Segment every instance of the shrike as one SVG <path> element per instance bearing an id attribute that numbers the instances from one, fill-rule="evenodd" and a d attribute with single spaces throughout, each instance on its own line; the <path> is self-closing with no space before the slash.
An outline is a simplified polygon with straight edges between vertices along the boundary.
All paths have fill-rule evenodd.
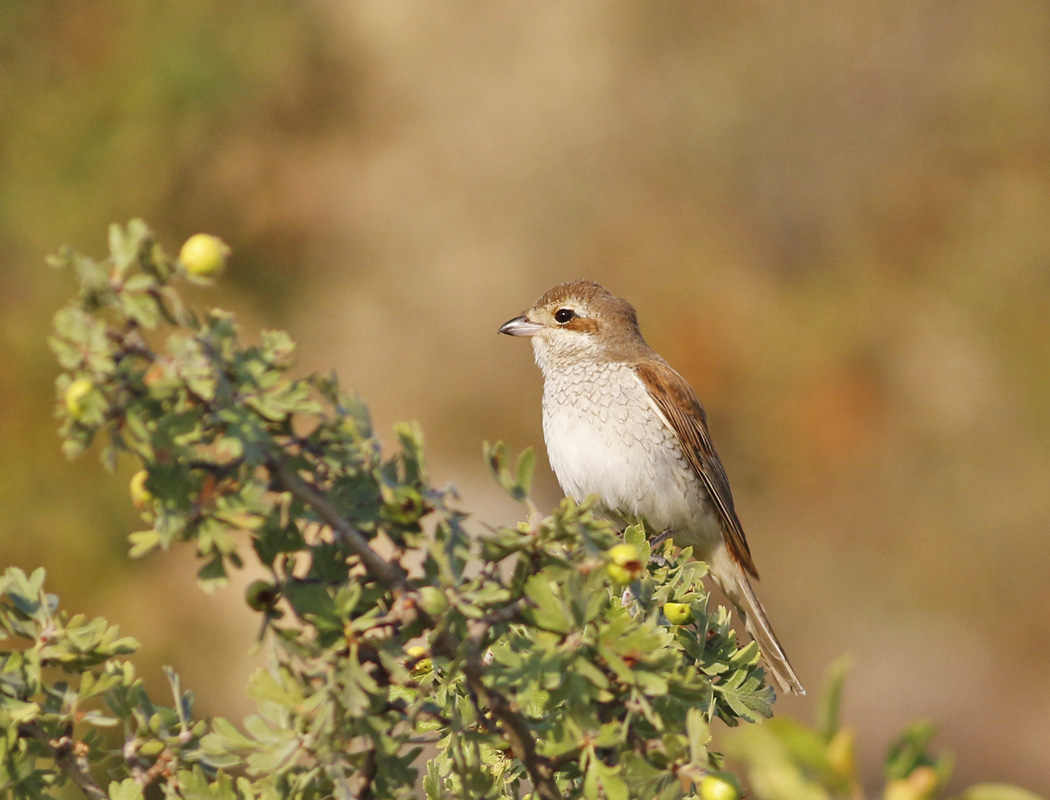
<path id="1" fill-rule="evenodd" d="M 709 438 L 705 411 L 691 386 L 642 339 L 634 308 L 595 282 L 577 281 L 555 286 L 523 314 L 508 321 L 498 331 L 510 335 L 531 337 L 536 361 L 544 375 L 543 408 L 544 438 L 552 468 L 564 492 L 579 501 L 593 494 L 598 497 L 597 511 L 620 525 L 643 522 L 654 532 L 669 531 L 678 547 L 692 546 L 697 557 L 708 563 L 714 581 L 737 608 L 749 633 L 756 640 L 777 686 L 783 691 L 804 695 L 804 688 L 790 664 L 748 579 L 759 577 L 735 509 L 727 476 Z"/>

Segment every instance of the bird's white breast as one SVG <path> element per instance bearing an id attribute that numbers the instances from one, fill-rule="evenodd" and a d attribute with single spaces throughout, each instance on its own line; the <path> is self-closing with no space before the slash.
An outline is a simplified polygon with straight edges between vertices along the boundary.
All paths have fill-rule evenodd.
<path id="1" fill-rule="evenodd" d="M 685 459 L 677 437 L 649 395 L 647 389 L 630 365 L 615 362 L 595 363 L 582 360 L 566 369 L 544 369 L 543 428 L 551 466 L 565 492 L 579 501 L 592 494 L 599 496 L 601 511 L 624 522 L 644 520 L 656 531 L 671 529 L 703 550 L 721 541 L 721 533 L 709 509 L 703 487 Z"/>

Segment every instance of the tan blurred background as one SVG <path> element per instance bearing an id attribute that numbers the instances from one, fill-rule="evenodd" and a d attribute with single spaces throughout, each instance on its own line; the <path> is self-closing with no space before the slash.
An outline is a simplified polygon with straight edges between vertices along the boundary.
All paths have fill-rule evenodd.
<path id="1" fill-rule="evenodd" d="M 845 702 L 873 782 L 890 737 L 910 719 L 933 718 L 959 761 L 953 783 L 1008 779 L 1050 793 L 1050 588 L 1050 6 L 1040 2 L 699 3 L 229 2 L 78 3 L 0 2 L 0 566 L 45 567 L 68 608 L 109 615 L 145 643 L 140 666 L 159 685 L 159 664 L 172 663 L 199 693 L 201 713 L 245 714 L 246 653 L 256 632 L 234 589 L 202 597 L 186 553 L 128 563 L 124 538 L 138 524 L 127 500 L 126 475 L 107 476 L 92 457 L 70 465 L 61 458 L 52 416 L 54 364 L 45 343 L 50 318 L 71 287 L 41 261 L 64 242 L 103 255 L 107 223 L 144 216 L 171 251 L 197 229 L 223 235 L 236 250 L 227 278 L 201 301 L 236 309 L 247 328 L 284 326 L 300 341 L 304 369 L 335 369 L 368 400 L 384 437 L 397 419 L 421 420 L 436 481 L 457 486 L 476 524 L 514 522 L 519 510 L 494 488 L 481 463 L 482 440 L 542 448 L 539 376 L 526 343 L 496 336 L 496 328 L 560 280 L 589 277 L 636 303 L 647 339 L 691 381 L 704 399 L 764 581 L 760 591 L 804 681 L 815 691 L 828 661 L 845 652 L 856 659 Z M 544 463 L 536 495 L 545 508 L 561 496 Z M 814 692 L 777 710 L 811 718 Z"/>

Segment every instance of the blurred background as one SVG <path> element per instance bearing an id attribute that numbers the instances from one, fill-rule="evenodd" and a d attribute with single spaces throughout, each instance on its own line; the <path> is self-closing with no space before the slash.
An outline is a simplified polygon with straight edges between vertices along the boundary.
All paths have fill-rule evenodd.
<path id="1" fill-rule="evenodd" d="M 779 703 L 777 711 L 811 719 L 825 666 L 843 652 L 855 657 L 844 713 L 855 726 L 871 784 L 892 736 L 909 720 L 929 717 L 942 727 L 938 743 L 958 755 L 954 784 L 1007 779 L 1050 794 L 1046 755 L 1050 742 L 1050 68 L 1050 6 L 1039 2 L 703 4 L 227 1 L 69 3 L 0 2 L 0 566 L 48 567 L 50 587 L 69 609 L 108 616 L 144 643 L 138 667 L 160 687 L 160 664 L 172 664 L 198 693 L 200 713 L 240 716 L 249 710 L 242 691 L 257 630 L 236 587 L 202 596 L 186 552 L 128 562 L 125 537 L 140 524 L 127 499 L 127 474 L 107 475 L 92 458 L 63 461 L 52 416 L 55 363 L 45 344 L 51 317 L 72 288 L 42 262 L 64 242 L 102 257 L 107 223 L 143 216 L 171 253 L 199 229 L 223 236 L 236 251 L 225 279 L 198 301 L 236 310 L 246 331 L 283 326 L 300 342 L 302 371 L 334 369 L 365 397 L 386 440 L 395 420 L 418 419 L 427 433 L 433 478 L 456 485 L 475 526 L 515 522 L 520 512 L 490 481 L 481 458 L 482 440 L 542 448 L 539 375 L 527 344 L 495 332 L 556 282 L 589 277 L 634 302 L 647 340 L 687 377 L 703 398 L 763 580 L 759 591 L 811 695 Z M 545 508 L 560 492 L 542 457 L 535 496 Z"/>

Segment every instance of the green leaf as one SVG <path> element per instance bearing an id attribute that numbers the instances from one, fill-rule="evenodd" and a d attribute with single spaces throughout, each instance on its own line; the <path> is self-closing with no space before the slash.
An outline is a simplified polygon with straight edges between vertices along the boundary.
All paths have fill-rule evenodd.
<path id="1" fill-rule="evenodd" d="M 531 487 L 531 483 L 534 471 L 536 458 L 534 449 L 530 447 L 522 451 L 518 459 L 516 467 L 516 476 L 514 484 L 513 494 L 516 499 L 523 500 L 529 495 Z"/>
<path id="2" fill-rule="evenodd" d="M 325 586 L 318 582 L 314 581 L 291 580 L 281 586 L 282 593 L 292 606 L 296 613 L 305 616 L 323 617 L 332 620 L 336 619 L 334 601 Z"/>
<path id="3" fill-rule="evenodd" d="M 221 553 L 215 553 L 198 571 L 198 585 L 206 592 L 212 592 L 217 589 L 226 587 L 229 582 L 225 561 Z"/>
<path id="4" fill-rule="evenodd" d="M 145 797 L 143 784 L 133 778 L 129 777 L 119 782 L 115 781 L 111 782 L 108 788 L 108 795 L 111 800 L 141 800 Z"/>
<path id="5" fill-rule="evenodd" d="M 129 556 L 134 559 L 140 558 L 158 549 L 162 546 L 162 538 L 159 532 L 154 529 L 134 532 L 128 535 L 128 540 L 131 546 L 129 552 Z"/>
<path id="6" fill-rule="evenodd" d="M 134 220 L 128 226 L 126 231 L 120 225 L 112 224 L 109 229 L 109 245 L 114 269 L 118 275 L 122 276 L 137 262 L 140 249 L 145 239 L 150 234 L 141 220 Z"/>
<path id="7" fill-rule="evenodd" d="M 254 751 L 247 758 L 249 772 L 256 775 L 263 775 L 280 772 L 292 764 L 299 751 L 299 742 L 289 734 L 285 743 L 272 749 Z"/>
<path id="8" fill-rule="evenodd" d="M 840 714 L 842 695 L 846 677 L 852 667 L 853 659 L 847 655 L 842 655 L 830 664 L 826 671 L 826 677 L 817 712 L 820 732 L 828 741 L 841 726 Z"/>
<path id="9" fill-rule="evenodd" d="M 938 760 L 928 754 L 928 748 L 936 733 L 936 727 L 930 721 L 919 721 L 909 725 L 891 745 L 885 768 L 887 779 L 903 779 L 919 766 L 935 766 Z"/>
<path id="10" fill-rule="evenodd" d="M 233 750 L 247 750 L 256 745 L 257 741 L 240 732 L 230 721 L 220 717 L 212 720 L 212 731 L 203 739 L 221 742 L 222 748 Z"/>
<path id="11" fill-rule="evenodd" d="M 767 727 L 776 734 L 781 744 L 794 762 L 818 772 L 828 773 L 831 768 L 827 756 L 828 741 L 817 730 L 794 719 L 778 718 L 771 721 Z"/>
<path id="12" fill-rule="evenodd" d="M 773 688 L 765 685 L 757 675 L 740 670 L 729 677 L 726 681 L 714 684 L 715 691 L 729 707 L 736 716 L 749 722 L 756 722 L 763 717 L 772 717 Z M 728 723 L 735 724 L 735 720 L 725 718 Z"/>
<path id="13" fill-rule="evenodd" d="M 760 650 L 756 641 L 752 640 L 744 646 L 740 648 L 730 657 L 729 663 L 730 669 L 740 669 L 757 666 L 760 660 L 761 654 Z"/>
<path id="14" fill-rule="evenodd" d="M 427 481 L 423 448 L 423 432 L 417 421 L 407 423 L 399 423 L 394 426 L 394 431 L 403 450 L 403 463 L 405 468 L 404 481 L 408 483 L 418 482 L 423 483 Z"/>
<path id="15" fill-rule="evenodd" d="M 620 776 L 621 767 L 607 765 L 597 758 L 592 756 L 589 760 L 584 781 L 584 796 L 588 798 L 596 798 L 603 797 L 609 800 L 628 800 L 629 794 L 627 786 Z"/>
<path id="16" fill-rule="evenodd" d="M 706 759 L 706 746 L 711 740 L 710 727 L 701 710 L 696 707 L 692 707 L 687 710 L 686 721 L 686 729 L 690 751 L 690 761 L 695 764 L 703 763 Z"/>
<path id="17" fill-rule="evenodd" d="M 302 702 L 304 698 L 302 690 L 287 672 L 281 671 L 278 675 L 267 669 L 259 669 L 249 678 L 248 695 L 259 701 L 269 701 L 281 706 L 290 708 Z"/>
<path id="18" fill-rule="evenodd" d="M 37 718 L 41 711 L 39 704 L 25 701 L 0 695 L 0 719 L 4 720 L 6 725 L 16 725 L 30 722 Z"/>
<path id="19" fill-rule="evenodd" d="M 525 584 L 525 595 L 535 604 L 535 608 L 529 610 L 530 615 L 539 628 L 557 633 L 565 634 L 572 630 L 572 621 L 567 613 L 563 602 L 557 595 L 549 578 L 543 575 L 534 575 Z"/>
<path id="20" fill-rule="evenodd" d="M 507 449 L 503 441 L 492 445 L 485 441 L 483 445 L 484 455 L 491 472 L 501 486 L 515 499 L 519 501 L 525 501 L 528 495 L 535 463 L 535 454 L 530 447 L 520 454 L 516 466 L 515 474 L 512 475 L 507 465 L 508 459 Z"/>

